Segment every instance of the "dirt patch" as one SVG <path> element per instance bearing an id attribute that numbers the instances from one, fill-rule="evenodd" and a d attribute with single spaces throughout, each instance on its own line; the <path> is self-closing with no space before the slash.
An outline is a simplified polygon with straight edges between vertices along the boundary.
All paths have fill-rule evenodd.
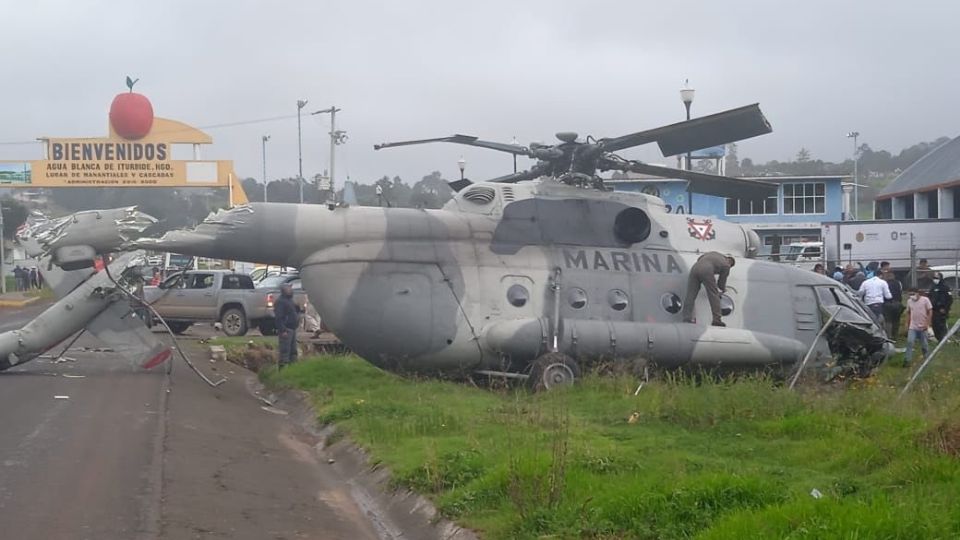
<path id="1" fill-rule="evenodd" d="M 960 420 L 945 420 L 932 428 L 922 435 L 921 441 L 924 445 L 941 453 L 960 458 Z"/>
<path id="2" fill-rule="evenodd" d="M 241 347 L 227 347 L 227 360 L 255 372 L 259 372 L 262 367 L 276 367 L 278 359 L 278 353 L 275 344 L 251 341 Z M 349 351 L 336 338 L 329 335 L 324 335 L 317 339 L 298 342 L 298 358 L 321 354 L 344 354 Z"/>
<path id="3" fill-rule="evenodd" d="M 245 368 L 258 373 L 263 367 L 269 367 L 276 366 L 277 362 L 277 352 L 272 345 L 249 342 L 244 349 L 237 350 L 235 349 L 227 351 L 227 360 L 242 366 Z"/>

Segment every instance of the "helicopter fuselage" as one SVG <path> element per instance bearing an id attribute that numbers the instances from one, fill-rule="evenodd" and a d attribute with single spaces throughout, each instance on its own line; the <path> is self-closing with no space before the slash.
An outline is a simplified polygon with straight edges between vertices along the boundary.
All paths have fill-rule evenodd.
<path id="1" fill-rule="evenodd" d="M 847 304 L 849 327 L 859 328 L 865 344 L 858 353 L 872 355 L 882 348 L 883 333 L 857 301 L 832 279 L 785 265 L 750 259 L 759 245 L 755 234 L 738 225 L 702 217 L 667 214 L 660 199 L 642 194 L 595 192 L 544 181 L 511 185 L 475 183 L 439 210 L 275 204 L 250 204 L 212 217 L 192 231 L 176 231 L 143 246 L 189 254 L 300 267 L 304 288 L 326 324 L 350 348 L 379 367 L 419 372 L 523 371 L 533 359 L 549 351 L 561 351 L 581 360 L 638 356 L 662 366 L 745 367 L 788 366 L 798 362 L 811 347 L 824 359 L 838 346 L 818 337 L 827 304 Z M 688 269 L 706 251 L 730 253 L 737 259 L 723 298 L 726 329 L 680 322 L 680 310 L 687 286 Z M 695 309 L 699 321 L 711 321 L 706 298 L 702 294 Z"/>

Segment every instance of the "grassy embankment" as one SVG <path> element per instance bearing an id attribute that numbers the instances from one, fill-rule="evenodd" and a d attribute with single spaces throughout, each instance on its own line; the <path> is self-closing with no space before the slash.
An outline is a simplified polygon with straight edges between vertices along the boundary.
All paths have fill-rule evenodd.
<path id="1" fill-rule="evenodd" d="M 615 538 L 960 538 L 960 350 L 952 344 L 905 400 L 895 400 L 908 371 L 890 364 L 871 380 L 853 384 L 847 391 L 837 387 L 810 387 L 795 393 L 762 378 L 697 383 L 679 378 L 649 382 L 634 396 L 639 381 L 630 376 L 608 377 L 588 376 L 577 388 L 536 395 L 512 389 L 488 390 L 442 381 L 405 379 L 379 370 L 352 355 L 315 358 L 264 376 L 269 382 L 305 389 L 313 396 L 321 423 L 335 423 L 338 430 L 369 450 L 373 459 L 391 468 L 396 483 L 429 495 L 446 516 L 495 538 L 580 537 Z"/>

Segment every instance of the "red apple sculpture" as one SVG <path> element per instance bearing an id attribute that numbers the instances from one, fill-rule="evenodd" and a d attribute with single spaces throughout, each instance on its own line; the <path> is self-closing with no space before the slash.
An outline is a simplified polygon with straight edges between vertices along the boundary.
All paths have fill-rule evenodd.
<path id="1" fill-rule="evenodd" d="M 116 95 L 111 105 L 109 115 L 111 125 L 116 133 L 127 140 L 139 140 L 148 134 L 151 128 L 154 117 L 152 106 L 150 102 L 144 95 L 133 92 L 133 85 L 140 79 L 132 80 L 127 76 L 127 84 L 129 92 Z"/>

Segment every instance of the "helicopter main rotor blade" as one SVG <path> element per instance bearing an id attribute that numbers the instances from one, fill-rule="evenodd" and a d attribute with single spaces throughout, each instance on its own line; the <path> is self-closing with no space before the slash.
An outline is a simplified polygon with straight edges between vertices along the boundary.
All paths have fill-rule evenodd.
<path id="1" fill-rule="evenodd" d="M 654 142 L 658 144 L 663 155 L 670 156 L 721 145 L 746 139 L 772 132 L 772 128 L 757 104 L 753 104 L 707 116 L 614 138 L 600 139 L 599 143 L 604 151 L 612 152 Z"/>
<path id="2" fill-rule="evenodd" d="M 777 194 L 779 185 L 775 183 L 757 180 L 737 178 L 653 165 L 632 161 L 619 162 L 611 161 L 605 161 L 600 167 L 604 169 L 614 169 L 647 174 L 663 178 L 681 179 L 689 181 L 689 191 L 709 195 L 721 197 L 760 200 Z"/>
<path id="3" fill-rule="evenodd" d="M 446 142 L 490 149 L 517 155 L 531 156 L 533 155 L 530 149 L 523 146 L 482 140 L 477 137 L 466 135 L 459 134 L 447 137 L 427 139 L 395 142 L 378 144 L 373 147 L 376 151 L 384 148 L 440 142 Z"/>

